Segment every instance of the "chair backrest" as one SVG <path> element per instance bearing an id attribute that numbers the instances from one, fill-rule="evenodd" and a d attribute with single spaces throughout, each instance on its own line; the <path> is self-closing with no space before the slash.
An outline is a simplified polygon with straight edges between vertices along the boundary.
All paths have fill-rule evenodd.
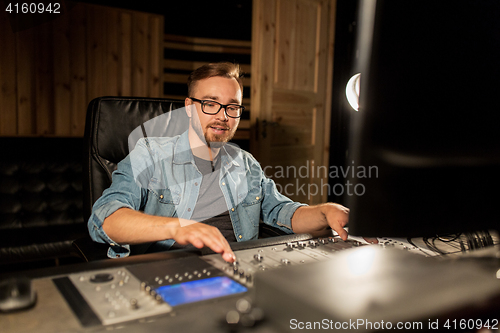
<path id="1" fill-rule="evenodd" d="M 111 184 L 111 174 L 117 168 L 117 164 L 129 154 L 130 149 L 139 138 L 145 135 L 150 136 L 158 136 L 162 135 L 171 136 L 180 134 L 187 129 L 188 119 L 182 109 L 173 120 L 170 112 L 184 107 L 184 101 L 180 100 L 152 98 L 118 97 L 100 97 L 91 101 L 88 107 L 84 137 L 84 146 L 86 158 L 84 169 L 83 191 L 84 195 L 83 210 L 85 221 L 90 217 L 93 204 Z"/>

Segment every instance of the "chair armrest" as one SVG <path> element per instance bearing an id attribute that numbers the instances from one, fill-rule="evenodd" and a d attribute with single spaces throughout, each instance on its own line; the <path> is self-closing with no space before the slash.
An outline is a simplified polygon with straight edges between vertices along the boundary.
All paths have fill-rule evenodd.
<path id="1" fill-rule="evenodd" d="M 73 241 L 72 245 L 78 256 L 82 258 L 83 260 L 87 262 L 99 260 L 108 259 L 107 255 L 107 251 L 109 247 L 107 244 L 94 242 L 89 236 L 85 237 L 79 238 Z"/>

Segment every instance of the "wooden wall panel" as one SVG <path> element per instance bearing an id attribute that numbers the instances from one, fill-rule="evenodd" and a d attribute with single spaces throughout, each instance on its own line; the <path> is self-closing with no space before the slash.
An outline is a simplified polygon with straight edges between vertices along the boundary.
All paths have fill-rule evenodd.
<path id="1" fill-rule="evenodd" d="M 163 66 L 165 70 L 162 78 L 165 83 L 164 98 L 185 99 L 187 92 L 187 79 L 189 74 L 198 67 L 211 62 L 228 61 L 238 63 L 244 75 L 242 79 L 244 89 L 243 94 L 243 104 L 245 107 L 245 111 L 242 116 L 233 140 L 243 147 L 248 149 L 250 136 L 250 117 L 251 107 L 250 103 L 251 85 L 251 41 L 204 38 L 183 36 L 166 34 L 164 39 L 165 57 Z"/>
<path id="2" fill-rule="evenodd" d="M 282 14 L 277 16 L 276 21 L 276 34 L 277 44 L 274 61 L 274 80 L 276 87 L 288 89 L 311 91 L 315 91 L 315 82 L 317 82 L 317 58 L 319 42 L 317 39 L 319 35 L 319 26 L 322 22 L 321 17 L 321 4 L 308 1 L 298 1 L 282 0 L 276 2 L 276 8 Z"/>
<path id="3" fill-rule="evenodd" d="M 69 38 L 70 26 L 69 15 L 64 15 L 54 22 L 52 27 L 53 47 L 54 53 L 52 58 L 53 62 L 54 88 L 54 108 L 55 134 L 62 136 L 71 136 L 71 77 L 70 54 L 70 43 Z"/>
<path id="4" fill-rule="evenodd" d="M 120 64 L 121 78 L 121 84 L 118 96 L 131 96 L 132 94 L 132 26 L 132 14 L 128 12 L 121 12 L 120 15 L 120 20 L 119 24 L 120 30 L 120 38 L 121 60 Z"/>
<path id="5" fill-rule="evenodd" d="M 87 88 L 88 76 L 86 63 L 87 55 L 87 41 L 86 37 L 87 15 L 86 11 L 80 10 L 74 10 L 69 13 L 71 24 L 71 28 L 69 33 L 70 37 L 70 58 L 71 94 L 70 104 L 71 126 L 71 136 L 80 136 L 84 134 L 86 106 L 88 102 L 87 93 Z"/>
<path id="6" fill-rule="evenodd" d="M 31 135 L 36 133 L 35 92 L 36 81 L 25 79 L 34 77 L 34 63 L 35 59 L 32 55 L 35 51 L 34 45 L 35 37 L 35 31 L 31 29 L 19 32 L 18 33 L 16 53 L 17 69 L 17 120 L 11 123 L 13 131 L 16 131 L 16 123 L 18 132 L 13 132 L 13 135 Z M 3 104 L 0 104 L 1 109 Z"/>
<path id="7" fill-rule="evenodd" d="M 134 78 L 132 82 L 132 91 L 134 95 L 143 96 L 148 87 L 148 70 L 149 66 L 148 47 L 148 43 L 147 39 L 148 35 L 148 20 L 146 15 L 139 14 L 134 16 L 132 28 L 132 42 L 134 46 L 132 49 L 132 74 Z"/>
<path id="8" fill-rule="evenodd" d="M 120 89 L 120 64 L 121 60 L 120 53 L 121 55 L 120 44 L 120 36 L 119 13 L 114 10 L 106 10 L 106 21 L 107 39 L 105 43 L 106 48 L 105 51 L 105 77 L 104 79 L 106 87 L 113 95 L 118 96 Z"/>
<path id="9" fill-rule="evenodd" d="M 100 7 L 89 6 L 87 9 L 87 47 L 86 54 L 91 55 L 87 57 L 87 70 L 88 78 L 87 87 L 88 99 L 89 101 L 97 97 L 102 96 L 102 93 L 106 84 L 105 79 L 106 78 L 104 58 L 105 58 L 106 38 L 106 22 L 107 18 L 104 10 Z"/>
<path id="10" fill-rule="evenodd" d="M 148 47 L 149 51 L 149 77 L 148 81 L 149 85 L 149 91 L 162 91 L 163 60 L 163 42 L 164 30 L 163 21 L 158 17 L 152 17 L 149 21 Z M 159 97 L 162 95 L 154 96 Z"/>
<path id="11" fill-rule="evenodd" d="M 54 131 L 55 128 L 54 123 L 55 122 L 53 108 L 54 95 L 53 94 L 54 90 L 53 63 L 52 59 L 53 55 L 52 39 L 51 37 L 52 31 L 50 23 L 46 23 L 36 27 L 35 42 L 35 99 L 36 121 L 36 134 L 41 135 L 55 134 Z M 24 84 L 32 78 L 23 78 L 23 81 L 19 81 L 18 85 Z"/>
<path id="12" fill-rule="evenodd" d="M 0 52 L 0 132 L 9 135 L 15 135 L 16 133 L 17 114 L 16 110 L 17 106 L 16 95 L 16 40 L 15 35 L 10 27 L 9 22 L 6 20 L 4 15 L 0 15 L 0 44 L 2 48 Z"/>
<path id="13" fill-rule="evenodd" d="M 295 46 L 296 62 L 294 65 L 294 72 L 293 81 L 295 90 L 315 91 L 315 86 L 317 83 L 317 75 L 316 71 L 318 60 L 318 53 L 319 43 L 318 39 L 321 31 L 318 26 L 325 21 L 321 18 L 321 3 L 307 2 L 298 1 L 297 6 L 297 11 L 302 14 L 297 16 L 297 22 L 302 28 L 297 30 L 296 41 Z"/>
<path id="14" fill-rule="evenodd" d="M 109 95 L 116 96 L 125 96 L 158 97 L 162 95 L 162 86 L 161 82 L 163 49 L 163 16 L 114 8 L 78 3 L 67 12 L 48 22 L 26 29 L 14 32 L 6 15 L 0 15 L 0 44 L 2 48 L 0 55 L 0 136 L 83 136 L 86 110 L 89 101 L 96 97 Z"/>

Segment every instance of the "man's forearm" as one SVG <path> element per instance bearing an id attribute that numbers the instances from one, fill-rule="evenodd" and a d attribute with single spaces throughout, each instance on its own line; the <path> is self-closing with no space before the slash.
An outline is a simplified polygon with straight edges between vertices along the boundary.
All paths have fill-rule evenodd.
<path id="1" fill-rule="evenodd" d="M 324 218 L 319 206 L 302 206 L 297 209 L 292 217 L 292 230 L 296 233 L 312 233 L 326 229 L 327 225 L 321 222 L 325 219 Z"/>
<path id="2" fill-rule="evenodd" d="M 103 230 L 111 239 L 120 244 L 137 244 L 157 241 L 174 238 L 175 230 L 181 226 L 178 218 L 172 218 L 148 215 L 128 208 L 120 208 L 104 220 L 103 225 Z"/>

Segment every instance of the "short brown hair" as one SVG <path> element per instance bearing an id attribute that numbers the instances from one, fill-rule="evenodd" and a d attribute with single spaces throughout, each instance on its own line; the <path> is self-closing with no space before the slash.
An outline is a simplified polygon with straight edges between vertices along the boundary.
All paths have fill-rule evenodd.
<path id="1" fill-rule="evenodd" d="M 188 87 L 188 97 L 191 97 L 196 83 L 197 81 L 205 79 L 212 77 L 219 76 L 231 79 L 232 78 L 236 79 L 243 94 L 243 86 L 241 78 L 242 76 L 239 65 L 234 63 L 228 62 L 219 62 L 217 63 L 211 63 L 204 65 L 200 67 L 195 70 L 189 75 L 187 83 Z"/>

